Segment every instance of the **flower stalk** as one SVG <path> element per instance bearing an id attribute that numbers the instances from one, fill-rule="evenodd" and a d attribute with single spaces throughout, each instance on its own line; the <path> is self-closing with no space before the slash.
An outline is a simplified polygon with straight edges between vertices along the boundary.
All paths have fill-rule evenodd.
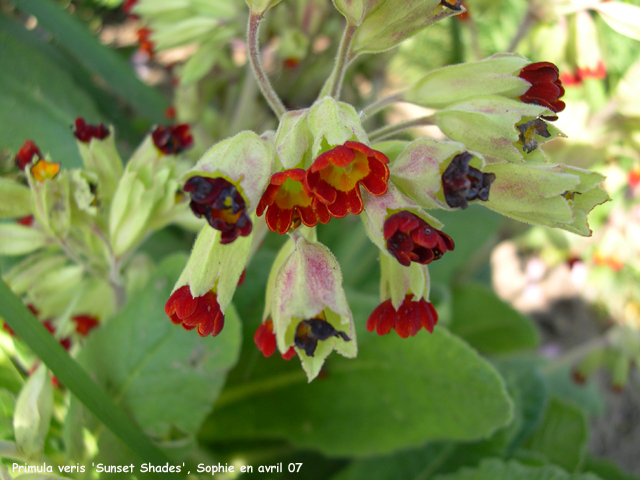
<path id="1" fill-rule="evenodd" d="M 424 116 L 414 119 L 405 121 L 382 127 L 369 133 L 369 138 L 371 142 L 375 142 L 404 131 L 415 127 L 429 125 L 434 125 L 433 116 Z"/>
<path id="2" fill-rule="evenodd" d="M 251 13 L 249 17 L 247 32 L 247 45 L 251 67 L 262 93 L 273 112 L 279 119 L 285 113 L 286 109 L 281 100 L 273 88 L 262 65 L 259 49 L 259 43 L 258 38 L 260 21 L 261 23 L 264 14 L 259 14 Z"/>
<path id="3" fill-rule="evenodd" d="M 322 98 L 327 95 L 339 99 L 340 94 L 346 70 L 353 58 L 351 50 L 354 35 L 357 29 L 357 26 L 347 22 L 338 50 L 333 70 L 322 89 L 318 98 Z"/>

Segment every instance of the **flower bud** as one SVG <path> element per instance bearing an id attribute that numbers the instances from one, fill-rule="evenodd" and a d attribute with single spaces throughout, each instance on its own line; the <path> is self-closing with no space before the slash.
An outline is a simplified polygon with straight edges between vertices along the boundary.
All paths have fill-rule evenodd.
<path id="1" fill-rule="evenodd" d="M 543 106 L 531 105 L 502 97 L 487 95 L 477 97 L 449 107 L 434 114 L 433 119 L 440 129 L 450 138 L 464 143 L 468 149 L 512 162 L 526 162 L 544 163 L 546 159 L 540 150 L 536 150 L 537 146 L 564 134 L 554 127 L 543 122 L 539 117 L 546 115 L 553 115 L 553 111 Z"/>
<path id="2" fill-rule="evenodd" d="M 591 231 L 587 222 L 587 214 L 596 206 L 608 200 L 608 196 L 601 184 L 604 179 L 602 175 L 575 167 L 560 165 L 523 165 L 503 163 L 486 165 L 485 172 L 494 174 L 496 179 L 491 188 L 491 196 L 483 205 L 502 214 L 523 222 L 560 228 L 584 236 L 591 236 Z"/>
<path id="3" fill-rule="evenodd" d="M 319 373 L 325 359 L 334 349 L 345 357 L 352 358 L 356 356 L 357 349 L 352 315 L 349 309 L 342 285 L 342 277 L 338 263 L 327 247 L 319 243 L 310 242 L 296 231 L 293 235 L 294 250 L 283 263 L 277 273 L 273 289 L 272 316 L 278 347 L 281 353 L 286 353 L 291 346 L 295 346 L 309 381 L 313 380 Z"/>
<path id="4" fill-rule="evenodd" d="M 317 102 L 310 108 L 307 119 L 313 139 L 311 155 L 314 159 L 321 153 L 339 145 L 343 145 L 349 141 L 362 143 L 368 146 L 368 139 L 354 108 L 350 105 L 327 96 Z"/>
<path id="5" fill-rule="evenodd" d="M 20 183 L 5 177 L 0 177 L 0 218 L 18 218 L 33 214 L 32 198 L 31 193 L 28 187 Z"/>
<path id="6" fill-rule="evenodd" d="M 377 2 L 376 8 L 369 8 L 369 12 L 359 26 L 355 34 L 353 42 L 353 50 L 355 54 L 380 52 L 390 49 L 434 23 L 445 18 L 463 12 L 441 7 L 439 0 L 388 0 L 383 2 Z"/>
<path id="7" fill-rule="evenodd" d="M 284 169 L 291 169 L 296 167 L 300 167 L 305 169 L 312 163 L 311 146 L 313 142 L 313 138 L 307 122 L 308 110 L 296 110 L 285 112 L 281 118 L 275 138 L 275 150 L 279 161 Z"/>
<path id="8" fill-rule="evenodd" d="M 78 118 L 75 123 L 75 135 L 77 139 L 77 144 L 86 170 L 94 173 L 97 177 L 97 195 L 102 202 L 109 202 L 113 197 L 119 180 L 123 173 L 123 164 L 116 148 L 114 135 L 103 125 L 95 126 L 86 124 L 83 119 Z"/>
<path id="9" fill-rule="evenodd" d="M 518 77 L 520 70 L 531 62 L 519 54 L 507 54 L 497 54 L 483 60 L 448 66 L 431 71 L 405 92 L 401 95 L 403 100 L 429 108 L 439 109 L 471 98 L 480 95 L 499 95 L 511 98 L 517 98 L 528 90 L 531 84 L 522 78 Z"/>
<path id="10" fill-rule="evenodd" d="M 16 443 L 20 451 L 27 457 L 34 460 L 38 458 L 43 450 L 45 438 L 48 432 L 53 409 L 53 389 L 50 377 L 45 366 L 41 364 L 37 369 L 27 380 L 21 390 L 16 402 L 13 421 Z"/>

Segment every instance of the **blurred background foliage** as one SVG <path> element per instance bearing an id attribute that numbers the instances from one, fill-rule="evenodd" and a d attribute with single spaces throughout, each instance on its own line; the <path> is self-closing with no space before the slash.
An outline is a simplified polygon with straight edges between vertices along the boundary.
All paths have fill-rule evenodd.
<path id="1" fill-rule="evenodd" d="M 309 386 L 298 366 L 278 358 L 263 359 L 252 341 L 264 304 L 264 287 L 270 266 L 284 239 L 270 234 L 246 271 L 247 280 L 237 291 L 223 336 L 204 340 L 172 326 L 162 309 L 190 248 L 193 234 L 173 226 L 151 235 L 139 249 L 157 264 L 146 287 L 74 352 L 78 364 L 165 454 L 168 462 L 195 473 L 196 464 L 265 465 L 283 462 L 283 473 L 241 475 L 248 478 L 289 478 L 288 463 L 303 462 L 296 479 L 366 480 L 397 478 L 452 480 L 509 479 L 632 479 L 625 469 L 640 475 L 638 460 L 622 459 L 623 469 L 589 451 L 590 423 L 605 411 L 606 383 L 639 397 L 640 251 L 640 15 L 611 12 L 610 5 L 636 5 L 640 2 L 591 2 L 540 0 L 464 0 L 468 13 L 435 24 L 388 53 L 359 57 L 348 71 L 342 98 L 359 108 L 411 84 L 430 70 L 454 63 L 480 59 L 501 51 L 519 51 L 533 61 L 552 61 L 561 68 L 568 103 L 557 124 L 569 136 L 544 146 L 551 162 L 592 168 L 605 174 L 611 202 L 596 210 L 590 220 L 594 235 L 586 240 L 564 232 L 518 224 L 480 207 L 438 216 L 456 242 L 455 253 L 431 265 L 432 299 L 441 317 L 436 332 L 407 340 L 364 334 L 364 322 L 379 302 L 377 252 L 354 217 L 319 227 L 319 239 L 334 252 L 343 268 L 345 286 L 359 331 L 360 354 L 356 360 L 329 358 L 321 377 Z M 70 126 L 79 115 L 91 123 L 105 122 L 116 128 L 119 149 L 125 159 L 154 124 L 190 123 L 196 144 L 187 154 L 193 162 L 210 144 L 246 128 L 260 132 L 277 126 L 248 69 L 244 36 L 248 12 L 242 0 L 174 0 L 104 1 L 0 0 L 0 170 L 7 171 L 24 139 L 32 139 L 67 169 L 81 164 Z M 36 359 L 19 339 L 0 333 L 0 453 L 4 463 L 46 460 L 51 465 L 142 463 L 135 448 L 124 444 L 66 389 L 55 388 L 55 407 L 41 458 L 27 460 L 7 446 L 15 437 L 14 405 Z M 314 101 L 330 71 L 344 20 L 327 0 L 285 0 L 266 16 L 261 33 L 265 67 L 287 108 L 307 107 Z M 582 301 L 594 306 L 594 334 L 579 344 L 561 343 L 560 350 L 522 310 L 528 310 L 499 288 L 495 246 L 514 245 L 525 295 L 553 273 L 563 269 Z M 415 107 L 403 104 L 367 120 L 378 126 L 415 116 Z M 21 258 L 0 256 L 3 277 Z M 597 372 L 605 370 L 605 380 L 576 386 Z M 417 133 L 441 136 L 432 126 Z M 636 403 L 633 429 L 640 430 Z M 101 474 L 100 478 L 124 478 L 123 474 Z M 71 478 L 93 478 L 91 470 Z M 581 318 L 572 327 L 581 330 Z"/>

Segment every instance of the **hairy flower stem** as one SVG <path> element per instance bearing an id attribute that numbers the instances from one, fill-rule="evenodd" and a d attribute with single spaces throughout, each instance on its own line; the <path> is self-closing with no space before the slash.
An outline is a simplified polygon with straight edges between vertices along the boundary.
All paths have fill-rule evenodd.
<path id="1" fill-rule="evenodd" d="M 318 98 L 322 98 L 327 95 L 331 96 L 337 99 L 339 98 L 346 70 L 352 59 L 351 54 L 351 47 L 354 35 L 358 27 L 347 22 L 338 50 L 333 71 L 325 83 L 320 93 Z"/>
<path id="2" fill-rule="evenodd" d="M 418 117 L 419 118 L 397 123 L 395 124 L 382 127 L 368 134 L 370 141 L 378 141 L 395 134 L 419 126 L 430 125 L 434 124 L 431 116 Z"/>
<path id="3" fill-rule="evenodd" d="M 262 14 L 256 14 L 252 13 L 249 18 L 247 29 L 247 42 L 250 64 L 261 91 L 270 107 L 279 119 L 284 114 L 286 110 L 281 100 L 273 88 L 263 68 L 259 51 L 259 44 L 258 40 L 259 32 L 259 26 L 263 16 Z"/>
<path id="4" fill-rule="evenodd" d="M 362 121 L 365 121 L 381 110 L 394 103 L 402 101 L 402 96 L 403 92 L 399 92 L 394 94 L 381 98 L 377 100 L 363 109 L 360 114 Z"/>

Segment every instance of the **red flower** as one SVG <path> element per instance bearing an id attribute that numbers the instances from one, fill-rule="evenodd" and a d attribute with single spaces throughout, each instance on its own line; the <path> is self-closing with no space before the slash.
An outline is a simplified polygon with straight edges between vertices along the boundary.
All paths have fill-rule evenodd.
<path id="1" fill-rule="evenodd" d="M 273 329 L 273 322 L 271 318 L 269 318 L 258 327 L 254 336 L 254 341 L 259 349 L 265 357 L 269 357 L 276 351 L 276 338 Z M 291 346 L 286 353 L 280 355 L 286 360 L 290 360 L 295 354 L 295 349 Z"/>
<path id="2" fill-rule="evenodd" d="M 193 145 L 193 138 L 190 132 L 190 128 L 188 124 L 178 124 L 180 125 L 166 126 L 159 126 L 153 131 L 152 136 L 153 141 L 156 147 L 165 154 L 177 154 L 189 148 Z"/>
<path id="3" fill-rule="evenodd" d="M 139 45 L 140 50 L 147 53 L 151 59 L 154 55 L 154 43 L 150 39 L 152 31 L 147 28 L 142 28 L 137 31 L 137 38 Z"/>
<path id="4" fill-rule="evenodd" d="M 484 174 L 477 169 L 468 165 L 473 156 L 467 152 L 455 156 L 445 171 L 442 176 L 443 191 L 447 205 L 453 208 L 459 207 L 466 210 L 469 201 L 477 199 L 484 201 L 488 200 L 490 187 L 495 179 L 495 174 L 492 173 Z"/>
<path id="5" fill-rule="evenodd" d="M 553 63 L 547 62 L 540 62 L 530 64 L 523 68 L 518 76 L 532 85 L 524 95 L 520 96 L 520 100 L 526 103 L 534 104 L 544 106 L 556 113 L 565 110 L 565 103 L 559 99 L 564 95 L 565 91 L 562 85 L 558 69 Z M 557 120 L 557 116 L 547 118 Z"/>
<path id="6" fill-rule="evenodd" d="M 21 225 L 29 227 L 33 225 L 34 221 L 34 216 L 32 215 L 28 215 L 17 220 L 17 223 Z"/>
<path id="7" fill-rule="evenodd" d="M 107 138 L 110 133 L 109 129 L 102 123 L 98 125 L 91 125 L 86 123 L 84 119 L 79 117 L 75 121 L 75 126 L 74 135 L 80 142 L 89 143 L 92 138 L 96 138 L 100 140 Z"/>
<path id="8" fill-rule="evenodd" d="M 99 325 L 99 322 L 97 318 L 89 315 L 78 315 L 71 318 L 76 324 L 76 332 L 82 336 L 86 336 L 91 330 Z"/>
<path id="9" fill-rule="evenodd" d="M 306 171 L 298 168 L 276 173 L 271 177 L 270 183 L 263 195 L 256 209 L 256 213 L 259 217 L 266 211 L 265 221 L 269 229 L 280 234 L 286 234 L 292 227 L 296 228 L 301 222 L 308 227 L 313 227 L 319 222 L 326 224 L 331 218 L 324 204 L 320 203 L 309 191 L 304 182 Z"/>
<path id="10" fill-rule="evenodd" d="M 349 141 L 343 145 L 336 147 L 320 155 L 307 171 L 305 180 L 309 190 L 321 202 L 325 204 L 331 216 L 338 218 L 344 218 L 348 213 L 359 214 L 363 211 L 363 204 L 359 189 L 359 184 L 363 186 L 368 192 L 375 196 L 386 194 L 389 175 L 387 164 L 389 160 L 383 153 L 376 151 L 361 143 Z"/>
<path id="11" fill-rule="evenodd" d="M 205 217 L 212 228 L 221 231 L 221 244 L 227 244 L 232 242 L 239 236 L 248 236 L 252 230 L 252 223 L 246 212 L 246 204 L 244 198 L 233 184 L 222 178 L 214 178 L 195 176 L 187 181 L 183 189 L 191 195 L 190 208 L 198 218 Z"/>
<path id="12" fill-rule="evenodd" d="M 181 324 L 185 330 L 191 330 L 197 327 L 197 331 L 200 336 L 204 337 L 209 335 L 216 336 L 220 333 L 224 325 L 224 314 L 221 312 L 215 292 L 210 291 L 201 296 L 194 298 L 191 293 L 189 285 L 184 285 L 172 293 L 165 306 L 165 312 L 169 317 L 172 323 L 177 324 Z"/>
<path id="13" fill-rule="evenodd" d="M 34 160 L 34 156 L 36 156 L 36 161 L 43 157 L 39 149 L 34 142 L 30 140 L 26 140 L 24 144 L 20 149 L 16 155 L 14 159 L 15 164 L 20 170 L 24 170 L 26 166 Z"/>
<path id="14" fill-rule="evenodd" d="M 431 333 L 438 320 L 437 312 L 431 303 L 422 298 L 417 301 L 412 300 L 413 294 L 407 294 L 397 312 L 389 299 L 383 302 L 372 312 L 367 322 L 366 327 L 369 332 L 375 331 L 380 335 L 384 335 L 389 333 L 394 328 L 401 338 L 406 338 L 414 335 L 423 327 Z"/>
<path id="15" fill-rule="evenodd" d="M 445 252 L 454 250 L 454 242 L 448 235 L 436 229 L 415 214 L 407 211 L 402 211 L 392 215 L 384 223 L 384 236 L 386 240 L 387 249 L 403 266 L 409 266 L 412 261 L 421 264 L 427 264 L 442 257 Z"/>

